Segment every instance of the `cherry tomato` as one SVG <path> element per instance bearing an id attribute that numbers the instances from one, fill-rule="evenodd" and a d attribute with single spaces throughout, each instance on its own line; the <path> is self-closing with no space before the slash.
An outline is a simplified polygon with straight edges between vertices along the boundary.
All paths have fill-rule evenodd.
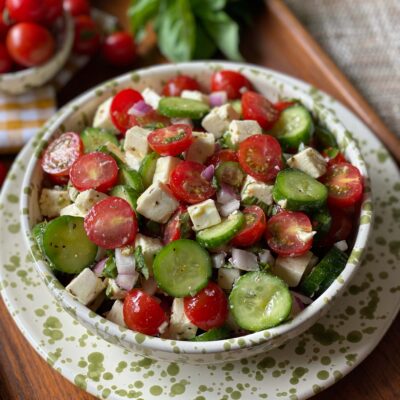
<path id="1" fill-rule="evenodd" d="M 84 147 L 80 137 L 77 133 L 72 132 L 68 132 L 63 134 L 51 142 L 44 152 L 41 163 L 44 172 L 48 173 L 54 182 L 62 184 L 68 182 L 70 169 L 83 153 L 83 149 Z"/>
<path id="2" fill-rule="evenodd" d="M 225 293 L 223 291 L 215 282 L 209 282 L 208 285 L 194 296 L 184 298 L 184 311 L 186 315 L 192 323 L 201 329 L 206 331 L 210 329 L 222 326 L 226 321 L 228 314 L 228 304 Z"/>
<path id="3" fill-rule="evenodd" d="M 206 164 L 209 165 L 213 165 L 216 167 L 220 162 L 227 161 L 231 161 L 238 162 L 238 158 L 237 154 L 234 150 L 228 149 L 221 149 L 215 153 L 207 160 Z"/>
<path id="4" fill-rule="evenodd" d="M 12 58 L 18 63 L 26 67 L 36 66 L 44 63 L 50 59 L 53 55 L 55 50 L 55 43 L 53 37 L 47 29 L 34 23 L 22 22 L 11 27 L 7 34 L 6 42 L 7 48 Z"/>
<path id="5" fill-rule="evenodd" d="M 132 115 L 129 116 L 129 127 L 138 126 L 145 128 L 152 128 L 150 129 L 161 128 L 167 126 L 171 124 L 169 119 L 159 114 L 156 110 L 152 109 L 144 115 L 140 117 L 136 117 Z"/>
<path id="6" fill-rule="evenodd" d="M 117 93 L 113 98 L 110 110 L 111 114 L 111 118 L 114 125 L 121 133 L 125 133 L 131 126 L 130 117 L 128 112 L 135 103 L 143 99 L 142 95 L 138 91 L 131 89 L 124 89 Z"/>
<path id="7" fill-rule="evenodd" d="M 95 22 L 90 16 L 86 15 L 79 15 L 74 18 L 75 29 L 75 33 L 74 44 L 73 49 L 75 53 L 86 55 L 93 55 L 97 51 L 100 46 L 100 35 L 97 26 Z"/>
<path id="8" fill-rule="evenodd" d="M 332 209 L 331 207 L 330 211 L 332 219 L 331 226 L 329 231 L 326 235 L 318 244 L 321 247 L 330 247 L 335 243 L 339 241 L 346 240 L 350 236 L 354 222 L 355 223 L 356 217 L 351 213 L 347 213 L 342 210 Z"/>
<path id="9" fill-rule="evenodd" d="M 268 221 L 266 231 L 266 240 L 270 248 L 279 255 L 284 256 L 294 256 L 304 254 L 311 248 L 313 240 L 310 234 L 312 231 L 312 225 L 308 216 L 301 212 L 293 212 L 283 211 L 271 217 Z"/>
<path id="10" fill-rule="evenodd" d="M 274 107 L 272 103 L 262 95 L 251 91 L 247 91 L 242 96 L 242 109 L 243 119 L 248 120 L 254 120 L 258 122 L 263 129 L 267 130 L 271 129 L 279 117 L 279 112 Z"/>
<path id="11" fill-rule="evenodd" d="M 10 26 L 9 24 L 4 21 L 4 15 L 5 0 L 0 0 L 0 38 L 1 40 L 5 39 L 7 33 Z"/>
<path id="12" fill-rule="evenodd" d="M 195 204 L 208 199 L 214 195 L 216 190 L 209 181 L 202 177 L 201 174 L 206 167 L 199 163 L 190 161 L 183 161 L 177 165 L 171 174 L 169 183 L 171 189 L 176 197 L 190 204 Z"/>
<path id="13" fill-rule="evenodd" d="M 184 75 L 179 75 L 170 79 L 163 88 L 162 93 L 165 96 L 180 96 L 183 90 L 200 90 L 199 83 L 194 79 L 188 76 Z"/>
<path id="14" fill-rule="evenodd" d="M 6 7 L 8 11 L 10 19 L 16 22 L 35 22 L 40 23 L 46 20 L 46 2 L 41 0 L 6 0 Z"/>
<path id="15" fill-rule="evenodd" d="M 176 124 L 165 128 L 158 129 L 150 133 L 148 137 L 148 142 L 150 146 L 154 151 L 163 156 L 175 156 L 180 154 L 189 148 L 192 142 L 192 130 L 190 126 L 185 124 Z"/>
<path id="16" fill-rule="evenodd" d="M 6 47 L 3 43 L 0 42 L 0 74 L 5 73 L 11 71 L 13 65 L 13 61 Z"/>
<path id="17" fill-rule="evenodd" d="M 186 207 L 184 206 L 180 206 L 170 219 L 165 226 L 164 230 L 163 239 L 164 244 L 167 244 L 173 241 L 177 240 L 181 238 L 181 218 L 182 214 L 186 212 Z"/>
<path id="18" fill-rule="evenodd" d="M 48 24 L 52 23 L 63 14 L 63 4 L 62 0 L 41 0 L 43 3 L 45 7 L 45 13 L 43 22 Z"/>
<path id="19" fill-rule="evenodd" d="M 273 107 L 280 112 L 284 111 L 286 109 L 295 104 L 295 102 L 291 101 L 281 101 L 276 103 L 275 104 L 274 102 Z"/>
<path id="20" fill-rule="evenodd" d="M 363 179 L 358 169 L 350 163 L 345 162 L 328 166 L 327 173 L 320 179 L 328 187 L 328 204 L 334 207 L 348 207 L 360 201 L 363 193 Z"/>
<path id="21" fill-rule="evenodd" d="M 140 289 L 132 289 L 127 295 L 124 301 L 123 310 L 124 320 L 129 329 L 148 335 L 156 335 L 160 333 L 159 330 L 160 326 L 167 321 L 167 317 L 162 307 L 155 297 L 151 296 Z"/>
<path id="22" fill-rule="evenodd" d="M 5 164 L 0 162 L 0 187 L 2 186 L 4 182 L 7 175 L 8 169 Z"/>
<path id="23" fill-rule="evenodd" d="M 86 154 L 79 158 L 72 166 L 70 172 L 70 178 L 74 187 L 80 191 L 86 191 L 84 190 L 94 189 L 101 192 L 105 192 L 111 188 L 117 183 L 118 177 L 118 167 L 114 158 L 107 154 L 100 152 L 95 152 Z"/>
<path id="24" fill-rule="evenodd" d="M 84 224 L 85 230 L 90 240 L 97 245 L 106 249 L 113 249 L 125 246 L 135 241 L 138 228 L 137 218 L 132 208 L 128 202 L 118 197 L 108 197 L 93 206 L 85 218 Z"/>
<path id="25" fill-rule="evenodd" d="M 327 161 L 328 159 L 328 165 L 332 165 L 347 162 L 343 154 L 336 148 L 331 147 L 322 151 L 322 155 Z"/>
<path id="26" fill-rule="evenodd" d="M 135 42 L 131 34 L 124 32 L 116 32 L 106 37 L 102 47 L 102 52 L 104 57 L 110 64 L 123 67 L 131 65 L 135 61 L 136 55 L 136 47 Z"/>
<path id="27" fill-rule="evenodd" d="M 64 0 L 63 3 L 64 10 L 68 11 L 72 16 L 87 15 L 91 14 L 90 13 L 90 4 L 88 0 Z"/>
<path id="28" fill-rule="evenodd" d="M 269 135 L 258 134 L 249 137 L 240 143 L 238 154 L 239 162 L 243 170 L 248 174 L 259 180 L 266 182 L 272 181 L 283 167 L 281 147 L 277 139 Z"/>
<path id="29" fill-rule="evenodd" d="M 211 91 L 225 91 L 227 94 L 229 99 L 237 99 L 241 97 L 243 90 L 252 90 L 252 85 L 245 76 L 238 72 L 234 71 L 227 70 L 223 70 L 214 73 L 211 78 Z"/>
<path id="30" fill-rule="evenodd" d="M 236 236 L 232 239 L 231 244 L 240 247 L 244 247 L 251 246 L 260 240 L 266 228 L 266 217 L 264 211 L 259 207 L 255 205 L 247 207 L 242 211 L 245 217 L 245 225 L 242 230 L 238 232 Z"/>

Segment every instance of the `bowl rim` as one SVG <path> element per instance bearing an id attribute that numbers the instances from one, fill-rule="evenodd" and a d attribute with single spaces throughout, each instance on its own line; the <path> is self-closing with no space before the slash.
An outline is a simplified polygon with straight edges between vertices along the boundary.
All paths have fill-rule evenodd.
<path id="1" fill-rule="evenodd" d="M 51 272 L 48 264 L 36 256 L 32 250 L 33 241 L 29 221 L 29 215 L 21 212 L 21 224 L 24 235 L 24 239 L 34 258 L 36 267 L 50 291 L 66 310 L 76 318 L 89 324 L 97 331 L 102 331 L 131 345 L 149 350 L 161 351 L 167 353 L 174 353 L 179 342 L 179 353 L 191 355 L 201 355 L 205 353 L 219 353 L 255 347 L 264 344 L 268 341 L 284 336 L 291 337 L 300 334 L 325 313 L 336 298 L 341 295 L 358 269 L 371 231 L 373 214 L 372 197 L 366 164 L 359 150 L 356 142 L 342 124 L 326 107 L 322 105 L 308 93 L 296 87 L 302 98 L 302 102 L 306 99 L 317 108 L 317 112 L 330 119 L 330 123 L 340 130 L 347 139 L 347 145 L 354 155 L 350 161 L 359 168 L 364 179 L 365 188 L 360 215 L 360 220 L 364 217 L 365 221 L 359 225 L 353 248 L 345 268 L 339 276 L 323 294 L 294 318 L 282 324 L 272 328 L 238 337 L 208 342 L 202 342 L 180 341 L 149 336 L 122 327 L 107 320 L 89 309 L 68 293 Z M 155 74 L 167 73 L 172 76 L 178 73 L 202 73 L 219 68 L 235 70 L 244 73 L 251 81 L 251 72 L 255 75 L 262 75 L 267 80 L 273 80 L 281 85 L 294 89 L 295 85 L 285 80 L 282 73 L 263 67 L 251 64 L 222 61 L 198 61 L 183 63 L 159 65 L 136 70 L 119 76 L 86 91 L 65 105 L 48 123 L 42 133 L 38 149 L 51 137 L 56 133 L 60 124 L 75 112 L 76 107 L 94 98 L 99 89 L 106 89 L 108 94 L 112 96 L 112 89 L 120 85 L 124 87 L 128 81 L 130 86 L 135 86 L 131 79 L 133 73 L 148 78 Z M 21 192 L 20 204 L 21 210 L 28 209 L 30 191 L 24 189 L 31 187 L 31 177 L 40 159 L 34 154 L 29 161 L 23 181 Z"/>

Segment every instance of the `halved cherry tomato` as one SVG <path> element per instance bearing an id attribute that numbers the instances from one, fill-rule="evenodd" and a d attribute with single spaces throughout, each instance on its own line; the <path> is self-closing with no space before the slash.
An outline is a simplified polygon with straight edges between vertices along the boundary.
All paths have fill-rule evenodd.
<path id="1" fill-rule="evenodd" d="M 102 192 L 105 192 L 111 188 L 117 183 L 118 177 L 118 166 L 114 158 L 107 154 L 100 152 L 94 152 L 92 153 L 86 154 L 79 158 L 72 166 L 70 172 L 70 176 L 71 182 L 75 188 L 81 191 L 92 189 Z"/>
<path id="2" fill-rule="evenodd" d="M 238 232 L 236 236 L 232 239 L 231 244 L 235 246 L 242 247 L 252 246 L 254 244 L 261 238 L 266 228 L 266 217 L 264 211 L 259 207 L 255 205 L 247 207 L 242 211 L 245 217 L 245 226 L 242 230 Z"/>
<path id="3" fill-rule="evenodd" d="M 270 248 L 279 255 L 284 256 L 294 256 L 303 254 L 311 248 L 313 240 L 311 232 L 312 232 L 312 225 L 308 216 L 301 212 L 293 212 L 283 211 L 271 217 L 268 221 L 266 231 L 266 240 Z"/>
<path id="4" fill-rule="evenodd" d="M 231 161 L 238 162 L 238 158 L 237 154 L 234 150 L 228 149 L 221 149 L 215 153 L 207 160 L 206 164 L 209 165 L 213 164 L 211 165 L 217 166 L 220 162 L 227 161 Z"/>
<path id="5" fill-rule="evenodd" d="M 6 0 L 6 8 L 8 11 L 10 19 L 16 22 L 35 22 L 40 23 L 45 20 L 46 12 L 46 6 L 45 2 L 36 0 Z"/>
<path id="6" fill-rule="evenodd" d="M 342 153 L 336 148 L 330 147 L 322 151 L 322 156 L 328 161 L 328 165 L 331 165 L 348 162 L 347 161 Z"/>
<path id="7" fill-rule="evenodd" d="M 122 90 L 115 95 L 112 101 L 110 112 L 112 121 L 114 125 L 121 133 L 125 133 L 131 126 L 130 119 L 128 112 L 135 103 L 143 99 L 142 95 L 137 91 L 133 89 L 128 88 Z"/>
<path id="8" fill-rule="evenodd" d="M 177 165 L 171 174 L 169 184 L 171 189 L 176 197 L 188 203 L 193 204 L 206 200 L 213 196 L 216 190 L 209 181 L 202 177 L 201 174 L 206 167 L 199 163 L 190 161 L 183 161 Z"/>
<path id="9" fill-rule="evenodd" d="M 111 64 L 119 67 L 123 67 L 131 65 L 134 61 L 136 57 L 136 47 L 134 39 L 132 35 L 127 32 L 114 32 L 105 38 L 102 48 L 102 52 L 105 59 Z"/>
<path id="10" fill-rule="evenodd" d="M 165 85 L 161 93 L 165 96 L 180 96 L 183 90 L 200 90 L 200 86 L 197 80 L 188 76 L 184 75 L 179 75 L 170 79 Z"/>
<path id="11" fill-rule="evenodd" d="M 63 184 L 68 182 L 70 169 L 83 153 L 83 144 L 79 135 L 73 132 L 68 132 L 63 134 L 49 144 L 43 155 L 41 163 L 44 172 L 48 173 L 55 183 Z"/>
<path id="12" fill-rule="evenodd" d="M 0 162 L 0 187 L 2 186 L 4 182 L 7 175 L 8 169 L 5 164 Z"/>
<path id="13" fill-rule="evenodd" d="M 243 90 L 252 90 L 252 85 L 245 76 L 238 72 L 229 70 L 223 70 L 214 73 L 211 78 L 211 91 L 225 91 L 227 94 L 229 99 L 237 99 L 241 97 Z"/>
<path id="14" fill-rule="evenodd" d="M 223 291 L 216 283 L 210 281 L 207 286 L 194 296 L 184 298 L 184 311 L 186 315 L 193 324 L 205 331 L 222 326 L 226 321 L 228 314 L 228 304 L 225 293 Z"/>
<path id="15" fill-rule="evenodd" d="M 291 106 L 295 104 L 295 102 L 291 101 L 281 101 L 273 104 L 274 108 L 280 112 L 284 111 L 286 109 Z"/>
<path id="16" fill-rule="evenodd" d="M 138 126 L 145 128 L 154 129 L 159 129 L 163 127 L 168 126 L 172 123 L 170 121 L 167 117 L 160 115 L 156 110 L 152 109 L 141 117 L 130 115 L 129 118 L 129 127 Z"/>
<path id="17" fill-rule="evenodd" d="M 154 151 L 163 156 L 175 156 L 180 154 L 189 148 L 192 142 L 192 129 L 189 125 L 183 124 L 170 125 L 171 126 L 155 130 L 149 134 L 148 138 L 148 142 L 150 146 Z"/>
<path id="18" fill-rule="evenodd" d="M 363 193 L 363 179 L 358 169 L 350 163 L 345 162 L 328 166 L 328 170 L 321 180 L 328 188 L 328 204 L 334 207 L 348 207 L 360 201 Z"/>
<path id="19" fill-rule="evenodd" d="M 164 230 L 163 239 L 164 244 L 167 244 L 173 241 L 177 240 L 181 238 L 181 220 L 182 214 L 186 212 L 186 207 L 181 205 L 178 209 L 173 215 L 170 219 L 165 226 Z"/>
<path id="20" fill-rule="evenodd" d="M 101 40 L 98 28 L 94 20 L 90 16 L 86 15 L 79 15 L 74 18 L 75 30 L 74 44 L 73 49 L 75 53 L 86 55 L 92 55 L 99 49 Z"/>
<path id="21" fill-rule="evenodd" d="M 252 91 L 247 91 L 242 96 L 242 109 L 243 119 L 248 120 L 254 120 L 258 122 L 263 129 L 267 130 L 271 129 L 279 117 L 279 112 L 273 105 L 270 101 L 260 94 Z"/>
<path id="22" fill-rule="evenodd" d="M 258 134 L 249 137 L 240 143 L 238 154 L 239 162 L 243 170 L 248 174 L 259 180 L 266 182 L 272 181 L 283 167 L 281 147 L 277 139 L 269 135 Z"/>
<path id="23" fill-rule="evenodd" d="M 85 15 L 89 15 L 90 13 L 90 5 L 88 0 L 64 0 L 63 2 L 63 6 L 65 10 L 69 12 L 72 16 Z"/>
<path id="24" fill-rule="evenodd" d="M 5 73 L 11 71 L 13 65 L 13 61 L 6 47 L 3 43 L 0 42 L 0 74 Z"/>
<path id="25" fill-rule="evenodd" d="M 85 230 L 90 240 L 97 245 L 106 249 L 115 249 L 129 244 L 135 241 L 136 235 L 138 229 L 137 218 L 132 208 L 128 202 L 118 197 L 108 197 L 93 206 L 85 218 L 84 223 Z"/>
<path id="26" fill-rule="evenodd" d="M 356 219 L 354 213 L 346 212 L 345 211 L 332 208 L 328 211 L 330 211 L 332 219 L 331 227 L 328 233 L 322 239 L 318 244 L 318 246 L 323 247 L 330 247 L 335 243 L 339 241 L 346 240 L 350 236 L 354 223 Z"/>
<path id="27" fill-rule="evenodd" d="M 132 289 L 127 295 L 124 301 L 123 310 L 124 320 L 129 329 L 148 335 L 156 335 L 160 333 L 159 330 L 160 326 L 167 321 L 167 317 L 158 300 L 152 296 L 139 289 Z"/>

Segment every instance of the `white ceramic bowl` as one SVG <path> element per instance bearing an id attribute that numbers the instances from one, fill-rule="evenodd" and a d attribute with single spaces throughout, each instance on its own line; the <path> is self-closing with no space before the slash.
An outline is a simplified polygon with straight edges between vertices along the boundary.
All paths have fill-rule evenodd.
<path id="1" fill-rule="evenodd" d="M 21 94 L 30 90 L 41 86 L 51 80 L 62 68 L 70 55 L 74 38 L 74 27 L 72 17 L 68 14 L 64 14 L 62 25 L 56 39 L 57 50 L 53 57 L 45 63 L 39 66 L 30 68 L 15 72 L 0 74 L 0 92 L 4 92 L 8 94 L 16 95 Z"/>
<path id="2" fill-rule="evenodd" d="M 35 156 L 31 159 L 27 168 L 21 193 L 21 222 L 27 243 L 31 249 L 36 262 L 37 269 L 53 295 L 68 312 L 92 332 L 113 343 L 118 344 L 126 349 L 152 358 L 193 364 L 223 362 L 250 356 L 267 351 L 300 334 L 310 327 L 326 312 L 332 303 L 343 291 L 346 285 L 358 268 L 371 226 L 372 212 L 372 205 L 366 166 L 356 144 L 334 114 L 321 106 L 318 101 L 318 97 L 304 92 L 283 80 L 277 79 L 270 70 L 244 64 L 195 62 L 173 65 L 164 65 L 141 70 L 122 76 L 97 87 L 83 94 L 60 110 L 37 140 L 38 148 Z M 365 191 L 356 240 L 346 268 L 325 293 L 292 320 L 273 328 L 241 337 L 212 342 L 191 342 L 168 340 L 144 335 L 118 326 L 108 321 L 81 304 L 68 293 L 60 283 L 35 249 L 31 236 L 31 227 L 42 219 L 37 205 L 43 176 L 39 161 L 41 151 L 52 138 L 65 131 L 75 130 L 79 132 L 92 117 L 97 106 L 108 97 L 125 87 L 132 87 L 139 90 L 150 87 L 158 91 L 167 79 L 179 73 L 183 73 L 196 77 L 207 91 L 211 73 L 220 68 L 238 70 L 247 76 L 257 90 L 273 100 L 285 97 L 299 99 L 312 111 L 314 115 L 334 133 L 342 150 L 350 161 L 359 168 L 365 180 Z"/>

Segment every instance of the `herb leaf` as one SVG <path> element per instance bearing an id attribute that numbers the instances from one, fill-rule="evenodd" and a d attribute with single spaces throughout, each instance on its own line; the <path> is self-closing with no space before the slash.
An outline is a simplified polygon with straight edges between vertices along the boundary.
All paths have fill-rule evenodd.
<path id="1" fill-rule="evenodd" d="M 145 279 L 149 279 L 149 271 L 144 258 L 141 245 L 135 248 L 134 256 L 136 264 L 136 270 L 142 274 L 145 278 Z"/>
<path id="2" fill-rule="evenodd" d="M 117 277 L 118 273 L 116 265 L 114 256 L 110 256 L 107 260 L 104 268 L 102 272 L 102 276 L 114 279 Z"/>
<path id="3" fill-rule="evenodd" d="M 156 17 L 160 4 L 160 0 L 135 0 L 132 6 L 128 10 L 128 15 L 130 19 L 133 31 L 136 36 L 136 39 L 139 41 L 143 38 L 146 26 L 152 19 Z"/>

